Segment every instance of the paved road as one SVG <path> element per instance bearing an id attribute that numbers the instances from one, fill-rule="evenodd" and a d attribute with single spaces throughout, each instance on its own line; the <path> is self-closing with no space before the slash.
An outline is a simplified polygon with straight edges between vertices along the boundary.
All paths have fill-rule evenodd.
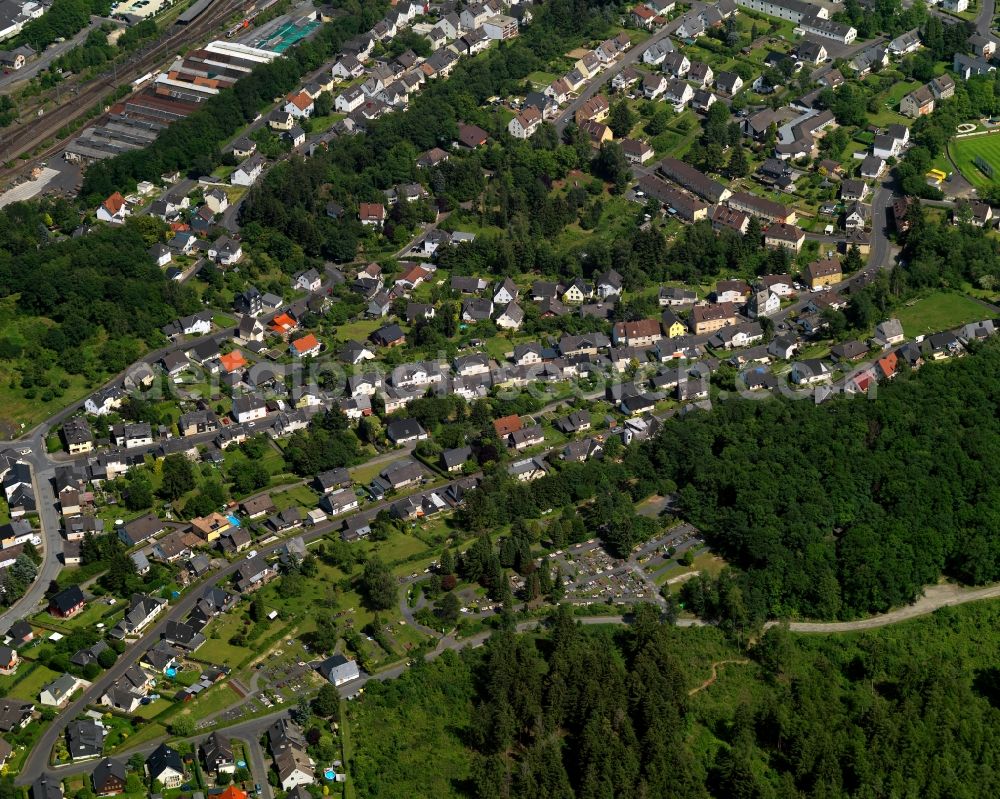
<path id="1" fill-rule="evenodd" d="M 99 677 L 79 698 L 66 707 L 43 733 L 30 754 L 17 778 L 19 784 L 29 784 L 46 768 L 51 750 L 57 739 L 61 736 L 66 725 L 90 704 L 96 703 L 102 694 L 152 645 L 159 640 L 168 621 L 179 621 L 187 615 L 207 587 L 228 580 L 246 560 L 244 556 L 211 573 L 194 585 L 174 604 L 135 642 L 130 645 L 112 668 Z M 307 543 L 341 528 L 345 517 L 339 517 L 304 531 L 295 532 Z M 374 515 L 391 504 L 390 499 L 377 503 L 372 503 L 356 515 Z M 285 538 L 264 546 L 257 546 L 257 552 L 263 556 L 274 554 L 277 549 L 284 545 Z M 456 481 L 441 485 L 438 490 L 444 490 Z"/>
<path id="2" fill-rule="evenodd" d="M 846 622 L 791 622 L 788 626 L 790 631 L 807 634 L 826 634 L 862 631 L 891 625 L 929 614 L 941 608 L 1000 597 L 1000 583 L 980 588 L 967 588 L 951 585 L 930 586 L 915 603 L 872 617 Z M 266 779 L 267 768 L 265 759 L 257 741 L 269 724 L 287 713 L 287 708 L 273 713 L 226 727 L 227 735 L 247 741 L 255 781 L 260 782 L 265 792 L 265 799 L 271 799 Z M 440 639 L 437 646 L 424 656 L 429 662 L 446 652 L 482 646 L 493 632 L 485 631 L 464 639 L 456 639 L 453 634 Z M 408 660 L 374 675 L 366 674 L 339 687 L 341 695 L 350 698 L 357 696 L 370 680 L 384 681 L 398 677 L 412 664 Z M 21 773 L 15 778 L 16 784 L 29 784 L 46 767 L 36 763 L 43 741 L 39 741 Z M 584 625 L 629 624 L 628 617 L 621 615 L 578 617 L 579 622 Z M 61 777 L 92 771 L 95 760 L 48 770 Z M 159 739 L 128 750 L 121 756 L 127 756 L 136 752 L 148 754 L 160 743 Z M 519 623 L 516 628 L 521 633 L 544 626 L 545 621 L 534 620 Z M 698 619 L 682 618 L 675 623 L 682 628 L 705 626 L 705 622 Z M 203 741 L 207 733 L 189 740 Z M 764 626 L 769 627 L 780 623 L 773 621 Z M 45 761 L 49 750 L 45 750 Z"/>
<path id="3" fill-rule="evenodd" d="M 980 8 L 975 21 L 976 29 L 979 34 L 985 37 L 991 37 L 993 21 L 995 14 L 995 0 L 980 0 Z"/>
<path id="4" fill-rule="evenodd" d="M 261 799 L 273 799 L 272 789 L 268 782 L 268 769 L 260 742 L 260 738 L 266 728 L 273 721 L 270 717 L 266 719 L 259 719 L 249 722 L 244 725 L 248 734 L 240 737 L 247 742 L 247 749 L 250 757 L 249 766 L 255 782 L 261 786 Z"/>
<path id="5" fill-rule="evenodd" d="M 34 612 L 42 601 L 50 585 L 56 578 L 62 566 L 59 556 L 62 552 L 62 540 L 59 514 L 56 509 L 56 499 L 53 488 L 54 468 L 44 454 L 44 440 L 32 443 L 32 453 L 24 457 L 31 467 L 42 538 L 44 546 L 42 552 L 43 560 L 35 580 L 20 599 L 0 614 L 0 633 L 4 632 L 15 622 Z"/>
<path id="6" fill-rule="evenodd" d="M 576 111 L 580 109 L 584 103 L 596 94 L 600 88 L 628 66 L 634 66 L 640 59 L 643 53 L 653 44 L 666 38 L 678 28 L 683 17 L 678 17 L 647 39 L 629 49 L 615 65 L 601 72 L 597 76 L 590 80 L 575 99 L 567 105 L 555 119 L 552 124 L 561 132 L 569 122 L 573 120 Z M 698 11 L 704 8 L 706 4 L 697 0 L 691 3 L 690 11 Z"/>
<path id="7" fill-rule="evenodd" d="M 871 245 L 868 260 L 868 266 L 879 268 L 889 266 L 891 261 L 891 247 L 888 237 L 888 214 L 887 210 L 893 199 L 893 193 L 885 184 L 879 184 L 874 191 L 872 199 L 872 218 Z"/>
<path id="8" fill-rule="evenodd" d="M 122 27 L 123 23 L 118 20 L 110 20 L 92 15 L 89 24 L 70 39 L 64 42 L 56 44 L 44 50 L 38 58 L 27 63 L 22 69 L 4 74 L 0 74 L 0 94 L 8 94 L 50 66 L 50 64 L 60 56 L 82 43 L 94 28 L 98 27 L 105 22 L 111 22 L 118 27 Z"/>

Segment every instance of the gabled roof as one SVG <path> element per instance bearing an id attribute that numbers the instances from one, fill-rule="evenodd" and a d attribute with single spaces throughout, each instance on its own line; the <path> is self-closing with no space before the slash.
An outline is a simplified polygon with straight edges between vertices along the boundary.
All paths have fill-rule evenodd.
<path id="1" fill-rule="evenodd" d="M 102 207 L 113 216 L 118 214 L 126 204 L 125 199 L 120 192 L 117 191 L 112 194 L 102 203 Z"/>

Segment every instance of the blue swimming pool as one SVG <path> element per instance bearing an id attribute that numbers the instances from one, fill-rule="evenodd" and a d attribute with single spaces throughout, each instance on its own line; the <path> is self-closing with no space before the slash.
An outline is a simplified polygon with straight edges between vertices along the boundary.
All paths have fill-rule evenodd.
<path id="1" fill-rule="evenodd" d="M 240 521 L 234 514 L 228 515 L 228 519 L 232 526 L 236 527 L 240 527 Z"/>

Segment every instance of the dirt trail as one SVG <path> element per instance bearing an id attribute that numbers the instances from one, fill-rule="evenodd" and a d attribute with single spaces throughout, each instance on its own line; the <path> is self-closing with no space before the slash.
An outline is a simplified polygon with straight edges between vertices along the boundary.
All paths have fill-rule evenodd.
<path id="1" fill-rule="evenodd" d="M 913 604 L 893 610 L 881 615 L 855 621 L 845 622 L 791 622 L 788 629 L 795 632 L 814 633 L 828 633 L 847 632 L 877 628 L 929 614 L 942 607 L 958 605 L 973 601 L 1000 597 L 1000 583 L 982 588 L 972 589 L 950 584 L 931 586 L 925 589 L 924 595 L 917 599 Z"/>
<path id="2" fill-rule="evenodd" d="M 688 695 L 692 696 L 707 688 L 717 680 L 718 676 L 718 668 L 725 665 L 746 665 L 750 663 L 749 659 L 728 659 L 711 663 L 711 676 L 698 686 L 689 690 Z"/>

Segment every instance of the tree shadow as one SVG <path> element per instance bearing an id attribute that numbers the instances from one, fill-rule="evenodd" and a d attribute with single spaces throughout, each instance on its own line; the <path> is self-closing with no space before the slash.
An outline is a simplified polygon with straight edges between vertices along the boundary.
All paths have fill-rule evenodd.
<path id="1" fill-rule="evenodd" d="M 1000 668 L 996 667 L 988 667 L 977 671 L 973 680 L 973 689 L 990 703 L 992 707 L 1000 709 Z"/>

